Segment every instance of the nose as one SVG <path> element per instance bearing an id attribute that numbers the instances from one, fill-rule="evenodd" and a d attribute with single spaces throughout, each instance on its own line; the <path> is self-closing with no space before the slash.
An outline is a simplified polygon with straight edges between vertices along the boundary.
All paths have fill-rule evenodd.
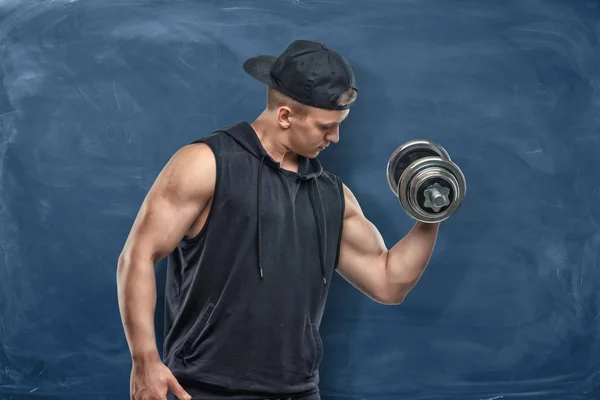
<path id="1" fill-rule="evenodd" d="M 339 141 L 339 127 L 334 127 L 336 128 L 332 128 L 326 135 L 326 139 L 328 142 L 332 142 L 337 144 Z"/>

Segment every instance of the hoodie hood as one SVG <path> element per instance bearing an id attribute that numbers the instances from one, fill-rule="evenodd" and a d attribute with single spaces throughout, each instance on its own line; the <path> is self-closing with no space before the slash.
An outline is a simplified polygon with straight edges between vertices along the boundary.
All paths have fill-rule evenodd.
<path id="1" fill-rule="evenodd" d="M 258 268 L 261 279 L 264 275 L 264 267 L 262 263 L 262 226 L 261 222 L 262 212 L 262 176 L 264 168 L 270 168 L 278 173 L 294 177 L 302 184 L 304 182 L 310 185 L 310 200 L 317 229 L 317 235 L 321 273 L 323 284 L 327 284 L 325 269 L 325 250 L 324 234 L 326 230 L 322 198 L 319 191 L 318 180 L 324 170 L 318 158 L 308 158 L 298 155 L 298 173 L 281 168 L 281 164 L 273 159 L 266 151 L 250 123 L 244 121 L 222 130 L 260 162 L 257 179 L 257 240 Z"/>
<path id="2" fill-rule="evenodd" d="M 322 174 L 323 169 L 318 159 L 314 158 L 311 159 L 299 156 L 299 164 L 298 173 L 282 169 L 280 163 L 274 160 L 267 152 L 260 141 L 256 133 L 250 123 L 244 121 L 228 128 L 224 131 L 237 142 L 241 146 L 265 165 L 281 173 L 296 175 L 301 179 L 308 180 L 317 178 Z"/>

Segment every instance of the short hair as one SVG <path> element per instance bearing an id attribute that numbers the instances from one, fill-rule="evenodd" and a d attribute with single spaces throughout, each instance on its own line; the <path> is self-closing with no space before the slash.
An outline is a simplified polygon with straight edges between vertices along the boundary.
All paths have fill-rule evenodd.
<path id="1" fill-rule="evenodd" d="M 337 104 L 339 106 L 348 106 L 352 104 L 356 101 L 357 97 L 357 93 L 358 94 L 356 89 L 351 88 L 342 93 L 338 99 Z"/>
<path id="2" fill-rule="evenodd" d="M 306 118 L 309 112 L 308 106 L 305 105 L 293 99 L 274 88 L 268 86 L 267 91 L 267 108 L 270 110 L 274 110 L 282 106 L 287 106 L 300 115 L 302 119 Z"/>
<path id="3" fill-rule="evenodd" d="M 279 107 L 283 106 L 287 106 L 299 114 L 302 118 L 306 118 L 309 112 L 309 107 L 293 99 L 274 88 L 271 87 L 267 87 L 267 108 L 270 110 L 274 110 Z M 357 91 L 351 88 L 342 93 L 338 99 L 337 104 L 345 106 L 350 105 L 355 102 L 357 95 Z"/>

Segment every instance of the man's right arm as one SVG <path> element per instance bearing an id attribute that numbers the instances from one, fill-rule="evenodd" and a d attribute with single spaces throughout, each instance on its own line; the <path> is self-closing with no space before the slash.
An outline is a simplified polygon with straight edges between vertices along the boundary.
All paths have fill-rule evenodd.
<path id="1" fill-rule="evenodd" d="M 208 204 L 213 195 L 216 179 L 216 166 L 214 154 L 206 144 L 200 143 L 186 146 L 175 153 L 159 174 L 143 202 L 118 260 L 117 275 L 118 299 L 122 322 L 133 361 L 142 363 L 159 360 L 154 327 L 154 317 L 156 302 L 155 264 L 173 251 Z"/>

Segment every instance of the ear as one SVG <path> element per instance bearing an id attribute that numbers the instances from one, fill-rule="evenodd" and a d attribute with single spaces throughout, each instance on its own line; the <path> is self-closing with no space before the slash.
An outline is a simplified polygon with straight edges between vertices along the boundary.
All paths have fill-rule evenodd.
<path id="1" fill-rule="evenodd" d="M 291 124 L 290 118 L 292 113 L 291 109 L 287 106 L 282 106 L 278 108 L 277 113 L 277 120 L 280 126 L 285 129 L 289 128 Z"/>

